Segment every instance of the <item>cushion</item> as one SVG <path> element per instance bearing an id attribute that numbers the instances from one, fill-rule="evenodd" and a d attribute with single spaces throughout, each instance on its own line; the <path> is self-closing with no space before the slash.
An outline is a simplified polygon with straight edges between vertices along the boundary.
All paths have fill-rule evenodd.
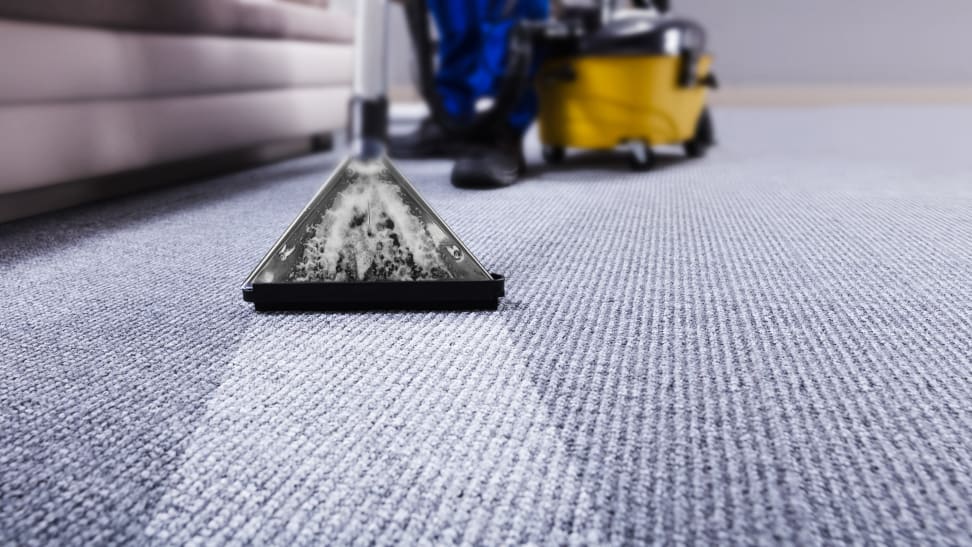
<path id="1" fill-rule="evenodd" d="M 289 2 L 265 0 L 119 0 L 0 0 L 0 17 L 61 24 L 168 33 L 222 35 L 335 42 L 352 42 L 353 25 L 350 16 L 343 11 Z"/>
<path id="2" fill-rule="evenodd" d="M 226 92 L 308 86 L 349 85 L 351 81 L 352 48 L 350 44 L 200 35 L 174 35 L 35 23 L 0 19 L 0 63 L 8 77 L 0 77 L 0 105 L 8 104 Z"/>

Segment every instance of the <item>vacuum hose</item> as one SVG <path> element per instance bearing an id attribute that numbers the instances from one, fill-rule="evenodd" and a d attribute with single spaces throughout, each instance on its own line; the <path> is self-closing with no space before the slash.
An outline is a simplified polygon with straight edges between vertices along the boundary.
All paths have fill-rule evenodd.
<path id="1" fill-rule="evenodd" d="M 634 0 L 633 3 L 636 7 L 643 8 L 654 7 L 658 12 L 663 13 L 669 12 L 671 3 L 670 0 Z"/>
<path id="2" fill-rule="evenodd" d="M 428 22 L 427 0 L 410 0 L 405 3 L 406 18 L 417 60 L 420 91 L 429 108 L 433 120 L 451 134 L 460 137 L 489 132 L 505 122 L 505 118 L 512 110 L 529 83 L 533 52 L 531 32 L 523 25 L 515 25 L 510 33 L 504 70 L 499 89 L 490 107 L 465 120 L 459 120 L 447 110 L 435 82 L 434 58 L 435 54 Z"/>

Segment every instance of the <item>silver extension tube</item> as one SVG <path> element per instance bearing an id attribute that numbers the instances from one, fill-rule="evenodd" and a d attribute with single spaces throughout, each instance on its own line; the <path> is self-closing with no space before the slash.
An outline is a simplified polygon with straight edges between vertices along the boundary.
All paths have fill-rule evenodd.
<path id="1" fill-rule="evenodd" d="M 355 5 L 355 33 L 353 65 L 354 69 L 352 89 L 353 93 L 350 106 L 350 138 L 353 155 L 360 157 L 376 157 L 384 154 L 387 125 L 387 22 L 388 4 L 387 0 L 356 0 Z"/>

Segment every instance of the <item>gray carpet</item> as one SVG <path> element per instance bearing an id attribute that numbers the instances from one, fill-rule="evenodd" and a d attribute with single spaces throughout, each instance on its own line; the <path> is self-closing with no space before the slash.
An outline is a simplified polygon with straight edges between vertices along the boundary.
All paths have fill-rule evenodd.
<path id="1" fill-rule="evenodd" d="M 606 157 L 586 155 L 557 170 L 535 169 L 531 180 L 500 191 L 459 191 L 448 184 L 446 163 L 402 162 L 403 170 L 489 267 L 508 276 L 508 296 L 496 313 L 258 314 L 242 302 L 238 285 L 324 179 L 337 156 L 309 157 L 214 180 L 95 205 L 0 227 L 0 543 L 39 544 L 435 544 L 846 543 L 969 544 L 972 518 L 972 108 L 863 107 L 795 110 L 721 110 L 716 115 L 722 146 L 701 162 L 666 158 L 655 172 L 636 174 Z"/>

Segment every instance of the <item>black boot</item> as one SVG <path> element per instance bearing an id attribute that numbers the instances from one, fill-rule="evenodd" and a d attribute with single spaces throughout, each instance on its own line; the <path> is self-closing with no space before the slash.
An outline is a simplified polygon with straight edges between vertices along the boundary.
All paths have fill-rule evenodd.
<path id="1" fill-rule="evenodd" d="M 468 148 L 462 139 L 452 136 L 440 125 L 431 118 L 425 118 L 413 132 L 399 136 L 390 136 L 388 144 L 388 153 L 393 157 L 412 159 L 435 158 L 452 158 L 461 154 Z"/>
<path id="2" fill-rule="evenodd" d="M 522 135 L 505 127 L 491 139 L 487 139 L 488 145 L 481 145 L 459 157 L 452 170 L 452 183 L 459 187 L 499 187 L 511 185 L 527 170 L 522 147 Z"/>

